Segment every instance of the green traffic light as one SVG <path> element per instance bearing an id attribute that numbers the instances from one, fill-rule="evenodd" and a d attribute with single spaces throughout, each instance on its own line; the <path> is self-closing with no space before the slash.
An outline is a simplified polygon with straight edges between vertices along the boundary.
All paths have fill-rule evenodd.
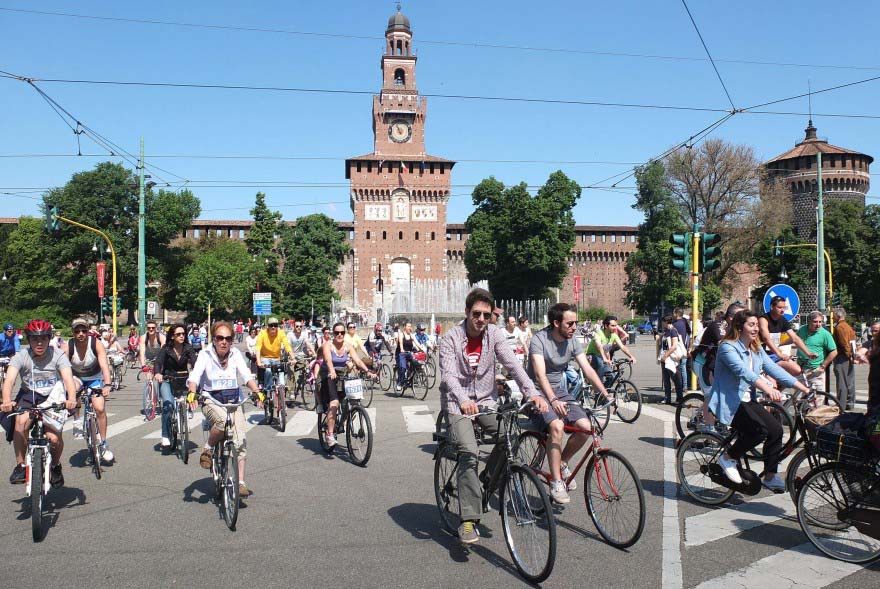
<path id="1" fill-rule="evenodd" d="M 721 264 L 721 259 L 722 252 L 721 247 L 714 245 L 720 242 L 721 238 L 720 234 L 703 233 L 700 245 L 701 253 L 698 264 L 698 268 L 700 273 L 710 272 L 719 268 Z"/>
<path id="2" fill-rule="evenodd" d="M 689 274 L 691 265 L 691 248 L 690 233 L 675 233 L 670 236 L 670 242 L 674 244 L 669 251 L 671 269 L 682 271 Z"/>

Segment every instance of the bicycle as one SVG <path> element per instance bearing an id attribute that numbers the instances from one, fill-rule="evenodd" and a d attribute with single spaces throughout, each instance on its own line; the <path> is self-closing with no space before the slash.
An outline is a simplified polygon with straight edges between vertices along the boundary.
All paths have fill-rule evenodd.
<path id="1" fill-rule="evenodd" d="M 394 381 L 392 370 L 384 360 L 383 360 L 381 352 L 380 353 L 372 355 L 373 361 L 373 371 L 377 376 L 378 383 L 381 389 L 386 392 L 389 391 Z"/>
<path id="2" fill-rule="evenodd" d="M 119 352 L 108 352 L 108 361 L 110 365 L 111 377 L 111 390 L 120 390 L 122 387 L 122 381 L 125 369 L 124 364 L 124 360 L 122 356 Z"/>
<path id="3" fill-rule="evenodd" d="M 152 361 L 148 361 L 141 369 L 138 375 L 138 381 L 142 373 L 147 375 L 147 380 L 144 386 L 144 390 L 142 400 L 142 411 L 146 421 L 152 421 L 156 416 L 159 411 L 160 403 L 157 384 L 155 380 L 155 375 Z"/>
<path id="4" fill-rule="evenodd" d="M 170 383 L 172 391 L 180 394 L 175 394 L 175 407 L 170 426 L 170 432 L 171 451 L 176 452 L 184 464 L 188 464 L 188 457 L 190 452 L 189 443 L 190 432 L 189 427 L 189 407 L 186 401 L 186 376 L 172 377 Z"/>
<path id="5" fill-rule="evenodd" d="M 856 435 L 842 435 L 819 428 L 817 436 L 818 452 L 826 459 L 831 461 L 812 470 L 804 480 L 797 501 L 797 517 L 801 528 L 813 545 L 825 554 L 835 559 L 858 564 L 868 563 L 880 559 L 880 458 L 873 456 L 869 442 Z"/>
<path id="6" fill-rule="evenodd" d="M 6 377 L 6 371 L 11 360 L 11 357 L 4 357 L 0 359 L 0 388 L 2 388 L 2 385 Z"/>
<path id="7" fill-rule="evenodd" d="M 577 476 L 583 466 L 587 464 L 584 476 L 584 496 L 588 512 L 600 535 L 610 544 L 618 548 L 628 548 L 637 542 L 644 529 L 646 514 L 644 492 L 640 479 L 631 464 L 623 455 L 602 445 L 601 432 L 597 415 L 602 413 L 606 407 L 602 406 L 597 408 L 583 407 L 592 425 L 592 432 L 573 425 L 564 425 L 564 432 L 587 434 L 592 440 L 568 478 L 563 481 L 567 487 Z M 553 478 L 546 461 L 546 447 L 549 437 L 547 433 L 525 430 L 519 435 L 514 452 L 540 476 L 548 487 Z M 624 511 L 626 503 L 630 505 L 628 517 Z M 570 402 L 567 404 L 584 406 L 580 403 Z M 613 398 L 605 404 L 613 405 Z"/>
<path id="8" fill-rule="evenodd" d="M 437 362 L 433 348 L 429 348 L 427 355 L 425 366 L 426 375 L 428 387 L 429 389 L 434 387 L 436 383 L 437 373 Z"/>
<path id="9" fill-rule="evenodd" d="M 227 404 L 219 403 L 207 394 L 203 394 L 200 400 L 203 404 L 207 402 L 211 403 L 226 410 L 226 417 L 223 437 L 217 444 L 212 447 L 212 458 L 211 473 L 215 486 L 215 500 L 219 501 L 222 514 L 228 528 L 234 531 L 236 525 L 240 503 L 239 484 L 238 451 L 234 444 L 233 433 L 235 426 L 233 419 L 233 413 L 250 399 L 244 395 L 239 401 Z"/>
<path id="10" fill-rule="evenodd" d="M 612 371 L 615 373 L 619 373 L 621 378 L 628 381 L 632 375 L 632 360 L 629 358 L 619 358 L 617 359 L 613 359 L 612 364 Z"/>
<path id="11" fill-rule="evenodd" d="M 495 409 L 483 407 L 473 418 L 483 415 L 496 415 L 498 420 L 498 434 L 492 439 L 486 439 L 474 424 L 478 446 L 489 444 L 493 446 L 492 455 L 498 458 L 486 465 L 480 476 L 483 513 L 489 512 L 491 502 L 497 492 L 499 510 L 506 544 L 517 570 L 528 581 L 538 583 L 548 578 L 555 564 L 556 546 L 556 524 L 551 503 L 544 486 L 533 471 L 519 459 L 513 449 L 518 430 L 516 415 L 531 402 L 521 405 L 522 394 L 510 396 Z M 438 443 L 434 453 L 434 486 L 435 498 L 443 525 L 449 533 L 455 535 L 460 524 L 457 475 L 459 454 L 441 427 L 433 436 Z M 448 428 L 448 420 L 445 415 L 441 422 Z"/>
<path id="12" fill-rule="evenodd" d="M 412 390 L 413 398 L 420 400 L 424 400 L 427 396 L 429 390 L 427 373 L 425 367 L 425 361 L 417 359 L 414 353 L 412 357 L 407 364 L 407 368 L 404 374 L 403 384 L 397 394 L 401 398 L 408 388 Z M 393 378 L 396 382 L 397 376 L 399 369 L 396 363 L 393 372 Z"/>
<path id="13" fill-rule="evenodd" d="M 285 361 L 278 363 L 274 362 L 266 366 L 266 370 L 271 370 L 273 384 L 269 391 L 263 391 L 266 396 L 263 407 L 265 416 L 263 421 L 267 425 L 271 425 L 275 419 L 277 419 L 280 431 L 284 432 L 286 428 L 287 417 L 286 390 L 286 386 L 280 383 L 279 374 L 286 371 Z"/>
<path id="14" fill-rule="evenodd" d="M 578 370 L 578 382 L 569 390 L 573 397 L 585 407 L 591 402 L 600 427 L 600 431 L 604 431 L 609 423 L 612 409 L 624 423 L 633 423 L 637 420 L 641 413 L 643 401 L 642 396 L 635 384 L 628 380 L 623 379 L 621 371 L 612 369 L 612 376 L 606 379 L 605 387 L 613 402 L 609 403 L 605 402 L 600 405 L 600 395 L 598 391 L 594 391 L 591 383 L 587 382 Z"/>
<path id="15" fill-rule="evenodd" d="M 346 434 L 346 445 L 350 459 L 356 466 L 365 467 L 371 456 L 373 445 L 373 434 L 372 425 L 368 415 L 361 403 L 363 395 L 363 384 L 359 387 L 355 384 L 345 386 L 346 381 L 354 383 L 361 380 L 356 378 L 349 378 L 337 369 L 337 378 L 335 382 L 327 378 L 327 386 L 336 386 L 340 398 L 334 430 L 334 435 Z M 333 454 L 335 447 L 328 444 L 326 438 L 328 431 L 328 413 L 322 403 L 318 403 L 317 412 L 319 441 L 322 448 L 327 454 Z"/>
<path id="16" fill-rule="evenodd" d="M 294 384 L 289 402 L 291 404 L 295 403 L 298 397 L 301 399 L 301 403 L 304 409 L 310 411 L 315 409 L 316 402 L 314 381 L 310 381 L 309 365 L 308 360 L 304 360 L 301 365 L 298 359 L 297 366 L 293 372 L 293 376 Z"/>
<path id="17" fill-rule="evenodd" d="M 31 510 L 32 536 L 34 542 L 40 542 L 43 538 L 43 506 L 44 500 L 51 486 L 50 481 L 50 473 L 52 462 L 49 442 L 45 435 L 45 429 L 44 418 L 48 417 L 56 425 L 59 432 L 67 416 L 66 406 L 61 402 L 44 407 L 34 407 L 18 410 L 8 414 L 11 419 L 27 412 L 32 422 L 28 438 L 28 444 L 25 464 L 26 476 L 25 487 L 26 495 L 30 500 Z"/>
<path id="18" fill-rule="evenodd" d="M 100 445 L 102 440 L 99 431 L 96 413 L 91 401 L 92 397 L 101 395 L 103 390 L 99 387 L 91 387 L 84 385 L 79 390 L 77 394 L 82 408 L 82 430 L 88 452 L 88 460 L 91 464 L 93 472 L 97 480 L 101 480 L 102 476 Z"/>

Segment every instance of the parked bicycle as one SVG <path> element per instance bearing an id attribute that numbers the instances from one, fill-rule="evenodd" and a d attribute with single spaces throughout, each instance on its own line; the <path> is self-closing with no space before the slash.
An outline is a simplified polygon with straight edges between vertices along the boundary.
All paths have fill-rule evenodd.
<path id="1" fill-rule="evenodd" d="M 486 465 L 480 476 L 483 513 L 488 512 L 496 493 L 505 541 L 516 568 L 522 576 L 530 582 L 537 583 L 547 579 L 553 570 L 556 552 L 556 523 L 548 494 L 538 477 L 517 455 L 514 449 L 519 430 L 517 414 L 532 402 L 521 405 L 522 394 L 504 397 L 496 409 L 481 407 L 476 417 L 483 415 L 496 415 L 499 423 L 497 436 L 485 438 L 474 423 L 476 437 L 479 446 L 491 445 L 497 459 Z M 447 433 L 448 421 L 443 413 L 435 439 L 439 442 L 434 453 L 434 489 L 437 506 L 445 529 L 451 534 L 456 534 L 460 524 L 458 494 L 458 469 L 459 455 L 455 446 L 449 442 Z"/>
<path id="2" fill-rule="evenodd" d="M 371 456 L 373 445 L 373 434 L 372 425 L 366 410 L 361 404 L 363 396 L 363 383 L 360 378 L 345 376 L 338 371 L 336 381 L 328 380 L 328 386 L 336 386 L 339 395 L 340 403 L 335 424 L 334 434 L 338 436 L 345 433 L 347 447 L 350 460 L 357 466 L 365 467 Z M 328 414 L 322 404 L 318 403 L 317 412 L 319 441 L 325 453 L 332 454 L 338 445 L 332 446 L 327 444 L 328 422 Z"/>
<path id="3" fill-rule="evenodd" d="M 49 420 L 53 427 L 60 432 L 67 415 L 66 405 L 61 402 L 44 407 L 35 407 L 17 410 L 8 415 L 12 419 L 28 412 L 32 424 L 29 432 L 25 468 L 26 475 L 25 486 L 26 497 L 30 499 L 33 542 L 39 542 L 44 538 L 43 524 L 43 510 L 44 500 L 51 487 L 50 482 L 50 474 L 52 463 L 49 441 L 45 434 L 45 420 Z"/>
<path id="4" fill-rule="evenodd" d="M 600 535 L 610 544 L 618 548 L 626 548 L 638 541 L 644 529 L 646 513 L 643 488 L 639 476 L 624 455 L 602 445 L 601 430 L 597 416 L 602 414 L 615 403 L 613 399 L 598 407 L 583 407 L 592 425 L 592 432 L 573 425 L 564 425 L 564 431 L 573 434 L 591 435 L 592 441 L 567 479 L 563 481 L 567 488 L 575 481 L 582 467 L 587 464 L 584 472 L 583 489 L 587 510 Z M 525 430 L 520 434 L 515 446 L 515 454 L 539 475 L 548 487 L 553 479 L 546 458 L 547 433 Z M 581 403 L 568 402 L 573 406 Z"/>

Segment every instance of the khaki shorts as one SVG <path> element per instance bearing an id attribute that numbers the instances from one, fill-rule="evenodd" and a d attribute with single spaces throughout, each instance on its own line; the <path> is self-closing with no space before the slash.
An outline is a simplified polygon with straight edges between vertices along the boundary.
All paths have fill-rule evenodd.
<path id="1" fill-rule="evenodd" d="M 233 414 L 233 442 L 238 452 L 240 461 L 246 457 L 245 419 L 242 407 L 238 407 Z M 207 418 L 212 427 L 222 431 L 225 426 L 227 412 L 225 408 L 217 406 L 207 401 L 202 408 L 203 415 Z"/>

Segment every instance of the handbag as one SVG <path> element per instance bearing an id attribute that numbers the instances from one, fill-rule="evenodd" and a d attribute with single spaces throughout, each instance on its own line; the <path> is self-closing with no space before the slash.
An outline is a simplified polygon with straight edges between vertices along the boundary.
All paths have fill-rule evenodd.
<path id="1" fill-rule="evenodd" d="M 687 351 L 682 343 L 681 338 L 677 338 L 675 348 L 668 357 L 676 363 L 680 362 L 687 354 Z M 668 337 L 664 339 L 666 349 L 668 350 L 672 338 Z"/>

